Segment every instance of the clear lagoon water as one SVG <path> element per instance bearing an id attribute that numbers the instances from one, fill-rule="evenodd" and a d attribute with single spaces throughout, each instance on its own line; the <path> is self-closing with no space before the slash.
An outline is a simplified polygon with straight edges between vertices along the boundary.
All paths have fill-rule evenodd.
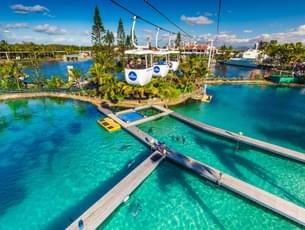
<path id="1" fill-rule="evenodd" d="M 123 131 L 110 134 L 96 124 L 96 120 L 102 117 L 94 106 L 76 101 L 52 99 L 35 99 L 31 100 L 19 100 L 0 103 L 0 209 L 0 229 L 12 230 L 21 229 L 63 229 L 68 225 L 124 176 L 129 171 L 127 166 L 130 161 L 135 160 L 135 165 L 146 157 L 149 152 L 145 146 Z"/>
<path id="2" fill-rule="evenodd" d="M 172 230 L 197 229 L 229 229 L 233 230 L 248 229 L 281 229 L 285 230 L 300 229 L 302 228 L 283 218 L 257 206 L 253 203 L 243 199 L 228 191 L 194 175 L 171 163 L 167 162 L 163 162 L 153 173 L 130 197 L 127 203 L 123 204 L 98 230 L 145 229 L 149 230 L 162 229 Z"/>
<path id="3" fill-rule="evenodd" d="M 285 199 L 295 203 L 305 208 L 305 193 L 303 192 L 305 187 L 305 169 L 304 164 L 278 157 L 256 149 L 253 149 L 248 146 L 229 141 L 206 133 L 185 124 L 171 117 L 166 117 L 159 120 L 143 124 L 139 127 L 160 141 L 165 143 L 171 148 L 177 151 L 200 161 L 208 164 L 222 171 L 277 195 Z"/>
<path id="4" fill-rule="evenodd" d="M 46 99 L 34 99 L 0 102 L 0 186 L 5 189 L 0 190 L 0 224 L 5 223 L 5 229 L 62 229 L 78 216 L 99 198 L 129 171 L 127 165 L 131 160 L 136 159 L 135 167 L 149 152 L 147 148 L 125 132 L 108 133 L 96 124 L 96 120 L 102 117 L 92 105 L 70 100 Z M 169 162 L 164 162 L 131 196 L 128 202 L 123 204 L 99 229 L 301 229 L 299 226 L 228 191 L 194 175 Z M 139 126 L 144 130 L 178 151 L 184 153 L 248 182 L 304 207 L 305 200 L 304 189 L 305 170 L 303 165 L 241 145 L 237 147 L 236 143 L 207 134 L 168 117 Z M 286 128 L 291 124 L 281 117 L 289 116 L 293 121 L 292 125 L 301 124 L 303 108 L 298 103 L 304 102 L 301 89 L 283 89 L 285 97 L 280 89 L 242 86 L 212 86 L 207 90 L 215 96 L 210 104 L 190 103 L 173 109 L 190 117 L 234 131 L 242 131 L 246 134 L 263 139 L 265 136 L 256 131 L 255 125 L 261 125 L 266 123 L 257 120 L 262 118 L 267 119 L 263 112 L 260 117 L 254 109 L 262 105 L 262 96 L 273 95 L 272 106 L 267 106 L 269 114 L 275 115 L 274 119 L 280 118 L 279 122 L 286 122 Z M 270 142 L 291 146 L 297 149 L 303 149 L 298 140 L 292 143 L 273 137 L 269 137 Z M 283 115 L 277 117 L 280 108 L 291 108 L 284 110 Z M 287 94 L 297 101 L 287 102 Z M 278 135 L 272 128 L 269 136 Z"/>
<path id="5" fill-rule="evenodd" d="M 172 108 L 177 112 L 202 122 L 234 132 L 241 132 L 245 135 L 282 146 L 290 148 L 305 153 L 305 88 L 269 87 L 250 85 L 220 85 L 218 86 L 208 86 L 207 93 L 214 96 L 210 103 L 193 102 Z"/>

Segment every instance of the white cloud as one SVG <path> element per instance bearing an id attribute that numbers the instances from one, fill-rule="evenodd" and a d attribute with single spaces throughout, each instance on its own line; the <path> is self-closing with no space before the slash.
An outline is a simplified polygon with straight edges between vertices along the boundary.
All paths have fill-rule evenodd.
<path id="1" fill-rule="evenodd" d="M 205 16 L 190 17 L 183 15 L 179 18 L 183 21 L 189 24 L 194 25 L 202 25 L 211 24 L 214 22 L 207 17 Z"/>
<path id="2" fill-rule="evenodd" d="M 11 5 L 10 7 L 13 11 L 14 12 L 20 14 L 38 13 L 44 13 L 49 12 L 49 9 L 43 6 L 39 5 L 30 6 L 26 6 L 22 4 L 14 4 L 16 5 Z"/>
<path id="3" fill-rule="evenodd" d="M 253 31 L 254 30 L 246 29 L 242 32 L 247 33 L 252 33 Z"/>
<path id="4" fill-rule="evenodd" d="M 26 23 L 16 23 L 12 24 L 8 24 L 4 27 L 8 30 L 15 29 L 29 28 L 29 25 Z"/>
<path id="5" fill-rule="evenodd" d="M 266 33 L 255 36 L 250 37 L 241 37 L 233 33 L 227 32 L 221 32 L 217 37 L 217 44 L 220 45 L 224 44 L 228 45 L 237 46 L 253 46 L 253 44 L 259 41 L 265 41 L 269 42 L 271 40 L 276 40 L 280 43 L 288 43 L 303 42 L 305 45 L 305 25 L 300 25 L 299 27 L 291 29 L 287 32 L 283 32 L 271 33 L 270 34 Z M 204 42 L 205 42 L 211 39 L 215 39 L 215 37 L 210 34 L 203 34 L 198 36 L 197 37 L 197 41 Z"/>
<path id="6" fill-rule="evenodd" d="M 48 24 L 41 24 L 43 25 L 39 25 L 33 28 L 33 29 L 35 32 L 44 33 L 50 35 L 61 35 L 66 33 L 66 30 L 59 28 L 61 27 L 56 26 L 52 26 Z"/>

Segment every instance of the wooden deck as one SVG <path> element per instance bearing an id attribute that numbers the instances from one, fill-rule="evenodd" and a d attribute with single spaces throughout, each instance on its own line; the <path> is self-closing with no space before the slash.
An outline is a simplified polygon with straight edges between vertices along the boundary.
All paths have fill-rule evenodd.
<path id="1" fill-rule="evenodd" d="M 150 159 L 152 155 L 159 154 L 158 152 L 155 152 L 145 160 L 137 167 L 125 177 L 114 187 L 108 192 L 70 225 L 65 229 L 70 230 L 79 230 L 78 224 L 81 219 L 84 224 L 84 230 L 90 230 L 95 229 L 102 224 L 105 219 L 118 207 L 123 203 L 125 198 L 129 196 L 153 171 L 160 163 L 164 158 L 164 156 L 155 162 Z"/>
<path id="2" fill-rule="evenodd" d="M 279 146 L 262 141 L 225 130 L 205 124 L 190 118 L 184 116 L 175 112 L 173 112 L 169 115 L 185 123 L 201 129 L 208 132 L 218 135 L 250 145 L 267 151 L 281 156 L 295 160 L 300 162 L 305 163 L 305 153 L 298 152 L 296 151 Z"/>
<path id="3" fill-rule="evenodd" d="M 216 183 L 240 195 L 277 213 L 304 226 L 305 226 L 305 208 L 300 207 L 295 204 L 256 187 L 233 177 L 227 174 L 223 173 L 216 169 L 208 165 L 202 163 L 191 158 L 178 153 L 172 152 L 167 152 L 167 158 L 172 161 L 188 169 L 201 176 L 206 178 L 211 181 Z"/>

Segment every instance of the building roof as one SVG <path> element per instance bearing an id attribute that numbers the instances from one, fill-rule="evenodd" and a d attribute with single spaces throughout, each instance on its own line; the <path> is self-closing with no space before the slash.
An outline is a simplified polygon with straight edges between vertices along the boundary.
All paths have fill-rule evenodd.
<path id="1" fill-rule="evenodd" d="M 136 49 L 132 49 L 134 50 L 127 50 L 126 49 L 125 54 L 130 55 L 144 55 L 151 54 L 154 52 L 150 50 Z"/>
<path id="2" fill-rule="evenodd" d="M 185 44 L 184 49 L 195 49 L 199 50 L 197 49 L 201 50 L 205 50 L 209 48 L 209 45 L 205 44 L 189 44 L 191 45 L 186 45 Z"/>

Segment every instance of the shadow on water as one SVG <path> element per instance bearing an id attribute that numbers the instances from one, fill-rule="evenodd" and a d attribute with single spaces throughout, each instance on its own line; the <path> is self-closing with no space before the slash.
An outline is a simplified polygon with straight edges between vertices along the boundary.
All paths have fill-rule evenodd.
<path id="1" fill-rule="evenodd" d="M 267 170 L 263 167 L 252 161 L 240 155 L 240 151 L 244 151 L 241 149 L 237 150 L 234 145 L 229 145 L 223 142 L 217 141 L 212 141 L 207 139 L 203 139 L 199 134 L 193 133 L 192 134 L 197 145 L 204 146 L 210 150 L 217 158 L 226 169 L 231 173 L 244 181 L 248 181 L 247 176 L 242 173 L 237 167 L 241 167 L 248 171 L 249 173 L 254 174 L 273 187 L 280 191 L 283 196 L 289 200 L 305 207 L 305 202 L 297 197 L 293 194 L 292 194 L 284 188 L 280 186 L 275 178 L 276 176 Z"/>
<path id="2" fill-rule="evenodd" d="M 173 185 L 180 185 L 187 193 L 191 198 L 197 202 L 200 206 L 211 218 L 216 225 L 221 229 L 225 229 L 225 228 L 217 217 L 204 202 L 204 199 L 203 199 L 196 193 L 192 187 L 187 181 L 186 179 L 183 171 L 177 167 L 174 168 L 174 164 L 168 163 L 167 164 L 164 170 L 157 170 L 158 176 L 158 183 L 161 190 L 165 193 L 166 193 L 170 186 Z M 173 175 L 172 171 L 176 171 Z M 172 176 L 168 176 L 171 175 L 172 173 Z"/>
<path id="3" fill-rule="evenodd" d="M 110 178 L 103 182 L 95 189 L 85 196 L 82 200 L 63 211 L 63 212 L 52 221 L 46 229 L 48 230 L 59 229 L 63 229 L 69 225 L 85 211 L 100 198 L 110 190 L 114 186 L 125 176 L 131 171 L 147 157 L 150 153 L 147 149 L 139 154 L 133 159 L 130 159 L 135 162 L 132 167 L 128 167 L 128 162 L 125 167 L 121 169 L 115 174 Z"/>
<path id="4" fill-rule="evenodd" d="M 4 214 L 8 208 L 20 204 L 26 197 L 26 191 L 24 186 L 20 182 L 25 176 L 25 172 L 29 169 L 34 170 L 41 167 L 42 164 L 47 164 L 51 174 L 54 156 L 59 152 L 59 147 L 66 141 L 64 133 L 62 129 L 57 129 L 47 138 L 42 135 L 33 135 L 30 139 L 22 138 L 14 141 L 0 150 L 0 155 L 6 159 L 7 163 L 0 167 L 0 184 L 1 188 L 0 195 L 0 215 Z M 45 149 L 50 141 L 52 147 Z M 47 159 L 47 163 L 43 160 L 46 155 Z"/>
<path id="5" fill-rule="evenodd" d="M 272 128 L 265 127 L 261 126 L 262 127 L 257 127 L 257 130 L 262 134 L 267 137 L 271 137 L 280 141 L 295 145 L 300 147 L 305 150 L 305 134 L 304 129 L 299 127 L 303 127 L 304 126 L 293 125 L 293 127 L 287 127 L 287 125 L 283 124 L 275 124 L 277 125 L 272 125 Z M 305 121 L 304 124 L 305 126 Z"/>
<path id="6" fill-rule="evenodd" d="M 74 122 L 70 124 L 69 125 L 67 128 L 68 130 L 71 134 L 77 134 L 81 133 L 82 126 L 80 122 Z"/>
<path id="7" fill-rule="evenodd" d="M 9 101 L 5 102 L 12 113 L 13 117 L 15 120 L 19 120 L 30 121 L 32 118 L 32 114 L 30 109 L 29 108 L 28 102 L 29 101 L 20 99 L 21 100 L 16 100 L 12 101 L 8 100 Z"/>
<path id="8" fill-rule="evenodd" d="M 0 114 L 0 133 L 4 131 L 8 128 L 9 125 L 6 118 Z"/>
<path id="9" fill-rule="evenodd" d="M 7 210 L 8 209 L 13 206 L 17 205 L 23 201 L 26 197 L 26 189 L 19 183 L 24 177 L 24 168 L 22 160 L 17 160 L 13 165 L 1 166 L 0 169 L 0 188 L 1 186 L 0 195 L 0 216 L 4 215 Z M 2 156 L 1 152 L 0 153 Z"/>

